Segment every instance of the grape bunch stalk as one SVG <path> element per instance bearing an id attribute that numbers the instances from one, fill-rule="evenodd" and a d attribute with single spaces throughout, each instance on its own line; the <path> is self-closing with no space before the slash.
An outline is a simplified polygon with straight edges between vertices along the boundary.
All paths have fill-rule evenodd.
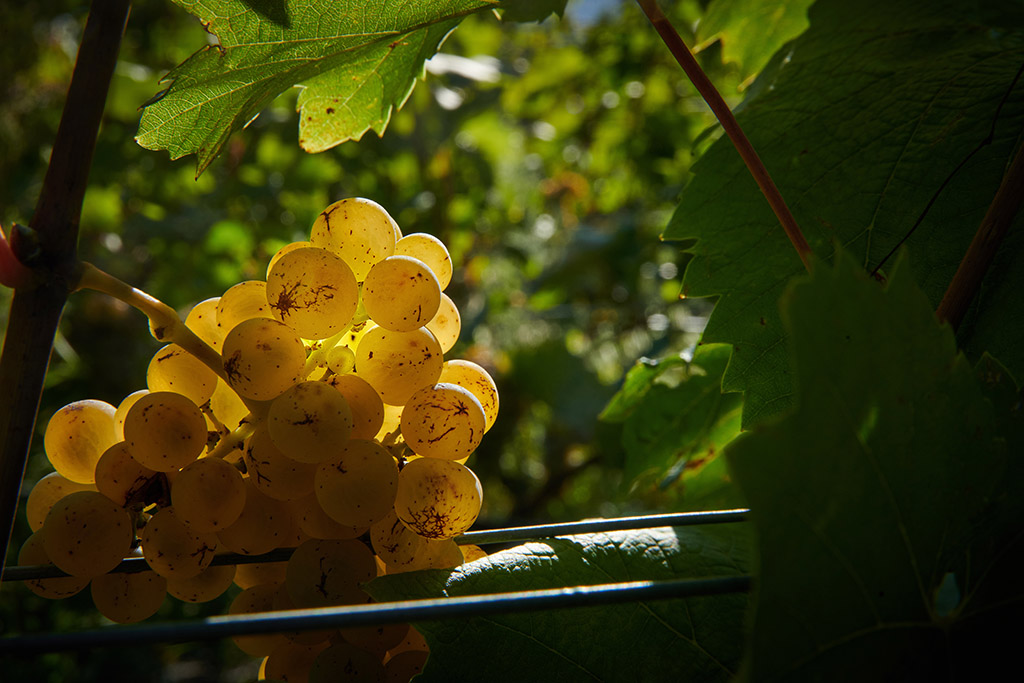
<path id="1" fill-rule="evenodd" d="M 69 576 L 29 581 L 28 588 L 46 598 L 65 598 L 89 587 L 98 611 L 114 622 L 133 623 L 155 614 L 168 594 L 187 602 L 211 601 L 235 585 L 242 589 L 230 606 L 230 614 L 369 603 L 362 584 L 381 574 L 456 566 L 484 555 L 477 546 L 458 546 L 453 539 L 474 524 L 483 501 L 480 480 L 465 464 L 497 417 L 499 393 L 491 376 L 473 361 L 443 358 L 459 338 L 460 312 L 444 291 L 454 274 L 448 249 L 428 233 L 405 235 L 379 203 L 353 197 L 333 203 L 317 217 L 307 241 L 288 244 L 271 259 L 265 280 L 246 281 L 194 306 L 183 322 L 169 306 L 83 262 L 79 287 L 104 291 L 147 314 L 153 336 L 166 343 L 147 366 L 146 388 L 128 395 L 116 406 L 92 398 L 71 403 L 55 413 L 45 429 L 44 448 L 55 471 L 38 481 L 27 499 L 27 517 L 33 532 L 19 552 L 19 564 L 53 564 Z M 428 651 L 422 637 L 408 625 L 239 637 L 234 640 L 249 655 L 263 657 L 261 677 L 291 681 L 338 680 L 339 671 L 355 680 L 408 680 L 424 663 Z M 296 549 L 288 562 L 212 566 L 216 552 L 259 555 L 281 547 Z M 152 571 L 112 574 L 123 558 L 141 554 Z"/>

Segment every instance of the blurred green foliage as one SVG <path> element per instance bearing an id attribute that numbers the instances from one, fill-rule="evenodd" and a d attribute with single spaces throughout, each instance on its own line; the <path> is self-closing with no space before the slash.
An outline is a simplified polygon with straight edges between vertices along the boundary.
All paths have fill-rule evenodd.
<path id="1" fill-rule="evenodd" d="M 182 311 L 242 280 L 265 277 L 266 263 L 280 245 L 303 238 L 319 210 L 345 196 L 367 196 L 387 207 L 406 233 L 424 231 L 442 238 L 461 267 L 448 291 L 462 311 L 464 332 L 452 354 L 487 366 L 499 384 L 502 414 L 472 462 L 487 492 L 480 526 L 686 508 L 684 485 L 630 487 L 623 475 L 622 427 L 596 418 L 639 357 L 675 355 L 694 345 L 711 304 L 677 299 L 682 268 L 677 246 L 658 241 L 711 116 L 637 7 L 627 2 L 569 2 L 564 20 L 504 25 L 492 13 L 472 17 L 452 34 L 382 139 L 371 136 L 317 155 L 304 154 L 297 145 L 296 92 L 284 95 L 230 142 L 226 152 L 197 180 L 191 158 L 173 162 L 134 143 L 141 105 L 159 90 L 159 78 L 209 40 L 197 21 L 170 3 L 139 3 L 133 9 L 101 130 L 81 222 L 80 256 Z M 70 0 L 0 5 L 0 89 L 0 224 L 30 223 L 88 8 Z M 58 407 L 86 396 L 116 403 L 143 384 L 146 363 L 158 347 L 140 314 L 95 293 L 80 293 L 69 301 L 55 347 L 23 494 L 49 469 L 41 450 L 44 423 Z M 125 670 L 153 672 L 150 680 L 206 680 L 215 669 L 224 680 L 245 657 L 213 648 L 177 646 L 116 655 Z M 0 605 L 4 631 L 42 631 L 98 623 L 83 595 L 55 611 L 18 587 L 5 587 Z M 114 662 L 69 655 L 46 660 L 49 680 L 99 680 Z M 706 68 L 728 97 L 738 98 L 739 70 L 722 63 L 716 43 L 700 53 Z M 704 3 L 686 0 L 665 8 L 688 41 Z M 167 603 L 162 618 L 221 611 L 224 604 L 196 608 Z M 12 553 L 27 536 L 27 523 L 17 520 Z M 124 657 L 139 657 L 140 666 L 124 663 Z"/>

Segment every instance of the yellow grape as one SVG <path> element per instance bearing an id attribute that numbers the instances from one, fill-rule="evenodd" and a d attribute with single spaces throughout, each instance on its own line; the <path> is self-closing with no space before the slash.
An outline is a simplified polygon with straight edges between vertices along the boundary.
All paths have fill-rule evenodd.
<path id="1" fill-rule="evenodd" d="M 285 631 L 281 632 L 290 643 L 305 645 L 314 645 L 323 643 L 325 647 L 329 638 L 339 632 L 337 629 L 327 629 L 325 630 Z M 287 590 L 286 585 L 281 585 L 275 594 L 272 606 L 275 611 L 285 611 L 298 609 Z"/>
<path id="2" fill-rule="evenodd" d="M 144 558 L 153 571 L 166 578 L 176 578 L 185 579 L 197 575 L 210 564 L 218 546 L 218 540 L 215 534 L 208 532 L 197 532 L 178 519 L 171 507 L 161 509 L 150 518 L 139 534 Z"/>
<path id="3" fill-rule="evenodd" d="M 418 557 L 429 553 L 428 546 L 435 542 L 425 538 L 413 532 L 398 519 L 393 509 L 382 519 L 373 525 L 370 530 L 372 546 L 377 555 L 385 562 L 389 573 L 408 571 Z"/>
<path id="4" fill-rule="evenodd" d="M 55 503 L 48 514 L 41 530 L 47 555 L 58 568 L 73 576 L 91 578 L 107 573 L 119 564 L 130 551 L 134 535 L 128 512 L 97 491 L 78 491 L 70 494 Z"/>
<path id="5" fill-rule="evenodd" d="M 32 488 L 26 502 L 26 516 L 31 529 L 34 533 L 41 528 L 49 511 L 56 502 L 72 492 L 81 491 L 97 491 L 95 484 L 84 484 L 72 481 L 55 472 L 42 477 Z"/>
<path id="6" fill-rule="evenodd" d="M 321 643 L 306 645 L 290 642 L 279 645 L 270 653 L 264 661 L 261 680 L 283 681 L 287 683 L 307 683 L 309 676 L 309 672 L 317 655 L 330 645 L 326 640 Z"/>
<path id="7" fill-rule="evenodd" d="M 316 464 L 296 461 L 284 455 L 277 447 L 268 431 L 266 423 L 260 423 L 246 442 L 244 453 L 244 459 L 250 482 L 263 493 L 272 498 L 283 501 L 293 500 L 307 495 L 313 491 Z"/>
<path id="8" fill-rule="evenodd" d="M 351 683 L 378 682 L 384 680 L 384 667 L 378 656 L 345 642 L 337 642 L 319 653 L 311 666 L 308 683 Z"/>
<path id="9" fill-rule="evenodd" d="M 228 612 L 231 615 L 249 614 L 272 611 L 275 594 L 281 585 L 274 583 L 263 583 L 247 588 L 236 596 L 229 607 Z M 265 656 L 269 654 L 277 647 L 288 642 L 281 633 L 241 636 L 236 636 L 232 638 L 238 647 L 248 654 L 254 656 Z"/>
<path id="10" fill-rule="evenodd" d="M 384 405 L 384 418 L 375 439 L 382 443 L 404 443 L 404 438 L 400 432 L 400 426 L 401 416 L 404 407 L 400 406 Z"/>
<path id="11" fill-rule="evenodd" d="M 389 650 L 389 656 L 394 657 L 403 652 L 413 651 L 429 653 L 429 647 L 425 639 L 415 626 L 411 626 L 402 642 Z"/>
<path id="12" fill-rule="evenodd" d="M 96 465 L 96 489 L 121 507 L 127 506 L 131 502 L 143 502 L 143 493 L 152 485 L 159 484 L 154 478 L 159 476 L 157 472 L 143 465 L 133 457 L 125 442 L 118 442 L 105 451 Z"/>
<path id="13" fill-rule="evenodd" d="M 171 488 L 171 501 L 179 518 L 195 531 L 207 533 L 221 530 L 234 523 L 242 513 L 246 499 L 246 486 L 242 475 L 235 467 L 216 457 L 196 460 L 185 467 L 179 472 Z"/>
<path id="14" fill-rule="evenodd" d="M 218 381 L 217 375 L 208 367 L 177 344 L 169 344 L 157 351 L 152 358 L 147 369 L 147 386 L 150 391 L 172 391 L 186 396 L 199 406 L 210 399 Z"/>
<path id="15" fill-rule="evenodd" d="M 126 416 L 132 405 L 136 402 L 143 396 L 151 392 L 147 389 L 143 389 L 134 392 L 125 397 L 118 405 L 115 412 L 115 429 L 118 440 L 123 440 L 123 429 Z"/>
<path id="16" fill-rule="evenodd" d="M 485 417 L 483 409 L 476 397 L 466 389 L 454 384 L 440 383 L 419 390 L 407 402 L 401 415 L 401 430 L 406 443 L 416 453 L 422 456 L 458 460 L 469 456 L 480 443 L 484 433 Z"/>
<path id="17" fill-rule="evenodd" d="M 218 325 L 217 307 L 221 297 L 214 297 L 197 303 L 188 313 L 185 320 L 185 326 L 219 353 L 222 347 L 224 337 L 228 331 Z"/>
<path id="18" fill-rule="evenodd" d="M 328 385 L 332 386 L 343 395 L 349 406 L 352 416 L 353 427 L 349 436 L 353 439 L 371 439 L 376 436 L 384 420 L 384 405 L 380 397 L 371 385 L 359 376 L 352 374 L 337 374 L 329 377 L 326 381 Z"/>
<path id="19" fill-rule="evenodd" d="M 322 339 L 330 337 L 346 328 L 356 312 L 359 300 L 359 288 L 351 269 L 340 257 L 328 250 L 317 247 L 306 247 L 291 251 L 280 258 L 270 271 L 267 282 L 266 293 L 271 312 L 275 319 L 288 325 L 302 337 L 308 339 Z"/>
<path id="20" fill-rule="evenodd" d="M 375 264 L 369 271 L 363 284 L 362 301 L 368 317 L 383 328 L 399 332 L 410 332 L 427 324 L 437 312 L 440 302 L 440 289 L 436 276 L 424 262 L 409 256 L 392 256 Z"/>
<path id="21" fill-rule="evenodd" d="M 363 440 L 350 440 L 335 458 L 318 466 L 315 477 L 315 493 L 321 507 L 328 516 L 342 524 L 357 527 L 368 527 L 386 516 L 393 507 L 397 488 L 398 474 L 397 464 L 389 451 L 375 441 Z"/>
<path id="22" fill-rule="evenodd" d="M 461 318 L 458 310 L 454 303 L 447 295 L 442 293 L 439 306 L 436 315 L 424 326 L 435 335 L 441 347 L 442 353 L 446 353 L 453 348 L 458 339 L 461 332 Z"/>
<path id="23" fill-rule="evenodd" d="M 223 595 L 231 586 L 235 578 L 237 568 L 233 565 L 210 565 L 193 577 L 185 578 L 171 578 L 167 580 L 167 592 L 176 598 L 185 602 L 196 603 L 202 603 L 211 601 Z"/>
<path id="24" fill-rule="evenodd" d="M 301 340 L 291 328 L 275 320 L 269 319 L 251 319 L 238 324 L 226 337 L 223 350 L 224 368 L 228 382 L 238 393 L 247 398 L 258 400 L 267 400 L 275 398 L 301 379 L 306 361 L 305 348 Z"/>
<path id="25" fill-rule="evenodd" d="M 337 375 L 343 375 L 349 373 L 354 369 L 355 361 L 355 355 L 353 350 L 346 345 L 342 344 L 338 344 L 328 352 L 327 365 L 330 370 Z"/>
<path id="26" fill-rule="evenodd" d="M 237 564 L 236 569 L 234 583 L 243 590 L 264 583 L 274 583 L 282 586 L 285 580 L 287 563 L 283 561 L 278 562 L 250 563 Z"/>
<path id="27" fill-rule="evenodd" d="M 279 249 L 271 258 L 267 268 L 266 275 L 269 280 L 270 272 L 274 267 L 280 258 L 294 250 L 314 246 L 310 241 L 298 241 L 287 244 Z"/>
<path id="28" fill-rule="evenodd" d="M 159 472 L 168 472 L 178 470 L 196 459 L 206 446 L 208 434 L 204 417 L 197 405 L 185 396 L 172 392 L 151 392 L 136 401 L 127 414 L 124 427 L 125 441 L 133 457 L 144 466 Z"/>
<path id="29" fill-rule="evenodd" d="M 384 665 L 384 683 L 407 683 L 424 668 L 429 652 L 414 650 L 407 650 L 389 658 Z"/>
<path id="30" fill-rule="evenodd" d="M 492 427 L 497 417 L 499 405 L 499 399 L 497 387 L 494 381 L 484 368 L 470 360 L 456 359 L 444 363 L 438 382 L 456 384 L 468 390 L 476 396 L 484 410 L 485 416 L 485 433 Z"/>
<path id="31" fill-rule="evenodd" d="M 133 573 L 117 573 L 100 576 L 93 579 L 91 585 L 91 592 L 94 605 L 101 614 L 112 621 L 125 624 L 139 622 L 155 614 L 163 603 L 167 593 L 167 580 L 149 571 Z"/>
<path id="32" fill-rule="evenodd" d="M 297 607 L 319 607 L 349 604 L 366 604 L 370 598 L 360 586 L 376 576 L 376 565 L 371 551 L 361 541 L 346 539 L 310 539 L 299 545 L 289 560 L 286 572 L 286 584 L 288 592 Z"/>
<path id="33" fill-rule="evenodd" d="M 407 622 L 381 625 L 340 629 L 340 633 L 345 641 L 359 648 L 372 653 L 383 659 L 389 649 L 398 645 L 405 637 L 410 626 Z"/>
<path id="34" fill-rule="evenodd" d="M 257 489 L 251 480 L 246 480 L 246 497 L 243 509 L 237 520 L 227 527 L 217 532 L 218 537 L 224 548 L 231 551 L 248 555 L 256 555 L 266 553 L 278 547 L 286 547 L 284 542 L 292 537 L 296 525 L 283 502 L 269 497 Z"/>
<path id="35" fill-rule="evenodd" d="M 339 523 L 326 514 L 321 506 L 314 492 L 301 498 L 288 502 L 288 507 L 303 533 L 312 538 L 325 539 L 351 539 L 360 537 L 368 530 L 369 526 L 355 527 Z"/>
<path id="36" fill-rule="evenodd" d="M 89 584 L 89 578 L 72 577 L 44 579 L 29 579 L 24 582 L 25 586 L 35 594 L 48 599 L 62 599 L 77 594 Z M 34 533 L 26 539 L 20 549 L 17 558 L 17 563 L 22 566 L 45 565 L 53 565 L 46 551 L 41 534 Z"/>
<path id="37" fill-rule="evenodd" d="M 239 283 L 228 289 L 220 298 L 216 306 L 218 327 L 224 339 L 240 322 L 252 319 L 271 319 L 273 316 L 267 301 L 267 283 L 259 280 L 251 280 Z"/>
<path id="38" fill-rule="evenodd" d="M 392 405 L 403 405 L 413 393 L 425 386 L 434 384 L 440 375 L 443 359 L 441 349 L 433 335 L 425 327 L 409 332 L 394 332 L 381 327 L 374 327 L 363 335 L 356 350 L 356 372 L 377 391 L 384 403 Z"/>
<path id="39" fill-rule="evenodd" d="M 454 537 L 468 530 L 479 514 L 482 500 L 482 489 L 478 478 L 470 469 L 454 461 L 423 457 L 409 462 L 400 472 L 395 504 L 396 515 L 406 526 L 419 535 L 432 539 L 445 539 Z"/>
<path id="40" fill-rule="evenodd" d="M 453 273 L 453 267 L 449 251 L 442 241 L 435 236 L 425 233 L 412 233 L 399 239 L 395 248 L 395 255 L 404 255 L 413 257 L 425 263 L 435 275 L 442 291 L 446 289 L 451 280 Z"/>
<path id="41" fill-rule="evenodd" d="M 358 281 L 363 281 L 373 265 L 394 253 L 398 230 L 398 226 L 384 208 L 369 199 L 357 198 L 347 198 L 331 204 L 316 219 L 311 229 L 310 241 L 315 245 L 330 250 L 342 258 L 350 267 Z"/>
<path id="42" fill-rule="evenodd" d="M 242 420 L 249 415 L 249 409 L 235 391 L 225 382 L 219 379 L 209 403 L 209 409 L 226 430 L 231 431 L 238 427 Z"/>
<path id="43" fill-rule="evenodd" d="M 349 439 L 353 425 L 352 411 L 344 395 L 333 387 L 323 382 L 305 381 L 294 385 L 271 402 L 266 423 L 270 438 L 280 451 L 291 460 L 306 463 L 319 463 L 334 459 L 338 451 Z"/>
<path id="44" fill-rule="evenodd" d="M 68 404 L 57 411 L 48 422 L 44 436 L 44 446 L 48 459 L 56 471 L 69 480 L 80 483 L 90 484 L 94 482 L 96 462 L 105 450 L 118 441 L 115 426 L 115 408 L 107 402 L 92 399 L 87 399 Z"/>
<path id="45" fill-rule="evenodd" d="M 460 545 L 460 551 L 463 557 L 463 561 L 466 563 L 472 562 L 486 557 L 489 555 L 480 546 L 473 544 Z"/>

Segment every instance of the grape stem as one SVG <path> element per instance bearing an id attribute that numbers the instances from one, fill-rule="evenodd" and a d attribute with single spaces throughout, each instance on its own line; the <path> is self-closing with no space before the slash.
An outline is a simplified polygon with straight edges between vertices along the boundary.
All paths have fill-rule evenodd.
<path id="1" fill-rule="evenodd" d="M 104 293 L 135 308 L 148 317 L 152 336 L 159 341 L 178 345 L 205 365 L 230 387 L 220 354 L 184 324 L 174 309 L 149 294 L 130 285 L 85 261 L 79 263 L 79 280 L 73 290 L 88 289 Z M 238 395 L 251 412 L 262 414 L 265 410 L 262 401 L 257 401 Z"/>
<path id="2" fill-rule="evenodd" d="M 254 432 L 259 421 L 253 414 L 248 417 L 243 419 L 237 427 L 219 441 L 214 449 L 204 457 L 213 458 L 224 458 L 232 452 L 237 449 L 240 444 Z"/>

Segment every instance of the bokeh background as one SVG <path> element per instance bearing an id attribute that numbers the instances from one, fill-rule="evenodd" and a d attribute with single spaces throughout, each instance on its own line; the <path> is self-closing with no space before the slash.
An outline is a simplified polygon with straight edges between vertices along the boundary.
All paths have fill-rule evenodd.
<path id="1" fill-rule="evenodd" d="M 151 293 L 182 312 L 240 281 L 264 277 L 268 257 L 289 241 L 305 239 L 315 216 L 331 202 L 347 196 L 366 196 L 386 206 L 405 232 L 430 232 L 448 244 L 458 271 L 448 291 L 462 312 L 462 337 L 449 356 L 473 359 L 493 373 L 501 395 L 501 417 L 470 463 L 483 482 L 486 503 L 477 528 L 690 508 L 681 480 L 625 479 L 621 427 L 598 416 L 639 359 L 690 353 L 712 304 L 678 298 L 684 259 L 679 246 L 659 239 L 694 159 L 715 135 L 707 109 L 635 4 L 613 0 L 571 0 L 564 16 L 536 24 L 504 24 L 490 13 L 469 18 L 452 34 L 382 138 L 372 135 L 313 156 L 297 147 L 296 89 L 284 95 L 228 144 L 227 151 L 198 179 L 192 157 L 171 162 L 166 153 L 143 150 L 134 141 L 141 105 L 158 91 L 162 75 L 212 39 L 195 19 L 172 3 L 149 1 L 135 4 L 108 102 L 83 211 L 80 257 Z M 55 133 L 88 7 L 68 0 L 0 4 L 0 224 L 29 223 Z M 141 314 L 99 294 L 75 293 L 65 310 L 51 365 L 22 496 L 50 469 L 40 448 L 46 419 L 62 405 L 89 396 L 115 403 L 144 384 L 145 368 L 157 347 Z M 254 662 L 230 644 L 213 643 L 46 656 L 33 662 L 4 662 L 4 677 L 30 673 L 40 681 L 109 680 L 115 670 L 134 681 L 251 680 Z M 16 584 L 0 589 L 0 630 L 5 633 L 82 628 L 99 624 L 87 592 L 57 604 L 44 602 Z M 738 102 L 740 78 L 711 44 L 698 57 L 728 98 Z M 664 9 L 689 42 L 704 2 L 663 2 Z M 223 612 L 227 599 L 199 607 L 168 600 L 156 619 L 173 620 Z M 23 516 L 16 522 L 12 553 L 29 533 Z M 7 291 L 0 291 L 0 325 L 6 330 Z"/>

